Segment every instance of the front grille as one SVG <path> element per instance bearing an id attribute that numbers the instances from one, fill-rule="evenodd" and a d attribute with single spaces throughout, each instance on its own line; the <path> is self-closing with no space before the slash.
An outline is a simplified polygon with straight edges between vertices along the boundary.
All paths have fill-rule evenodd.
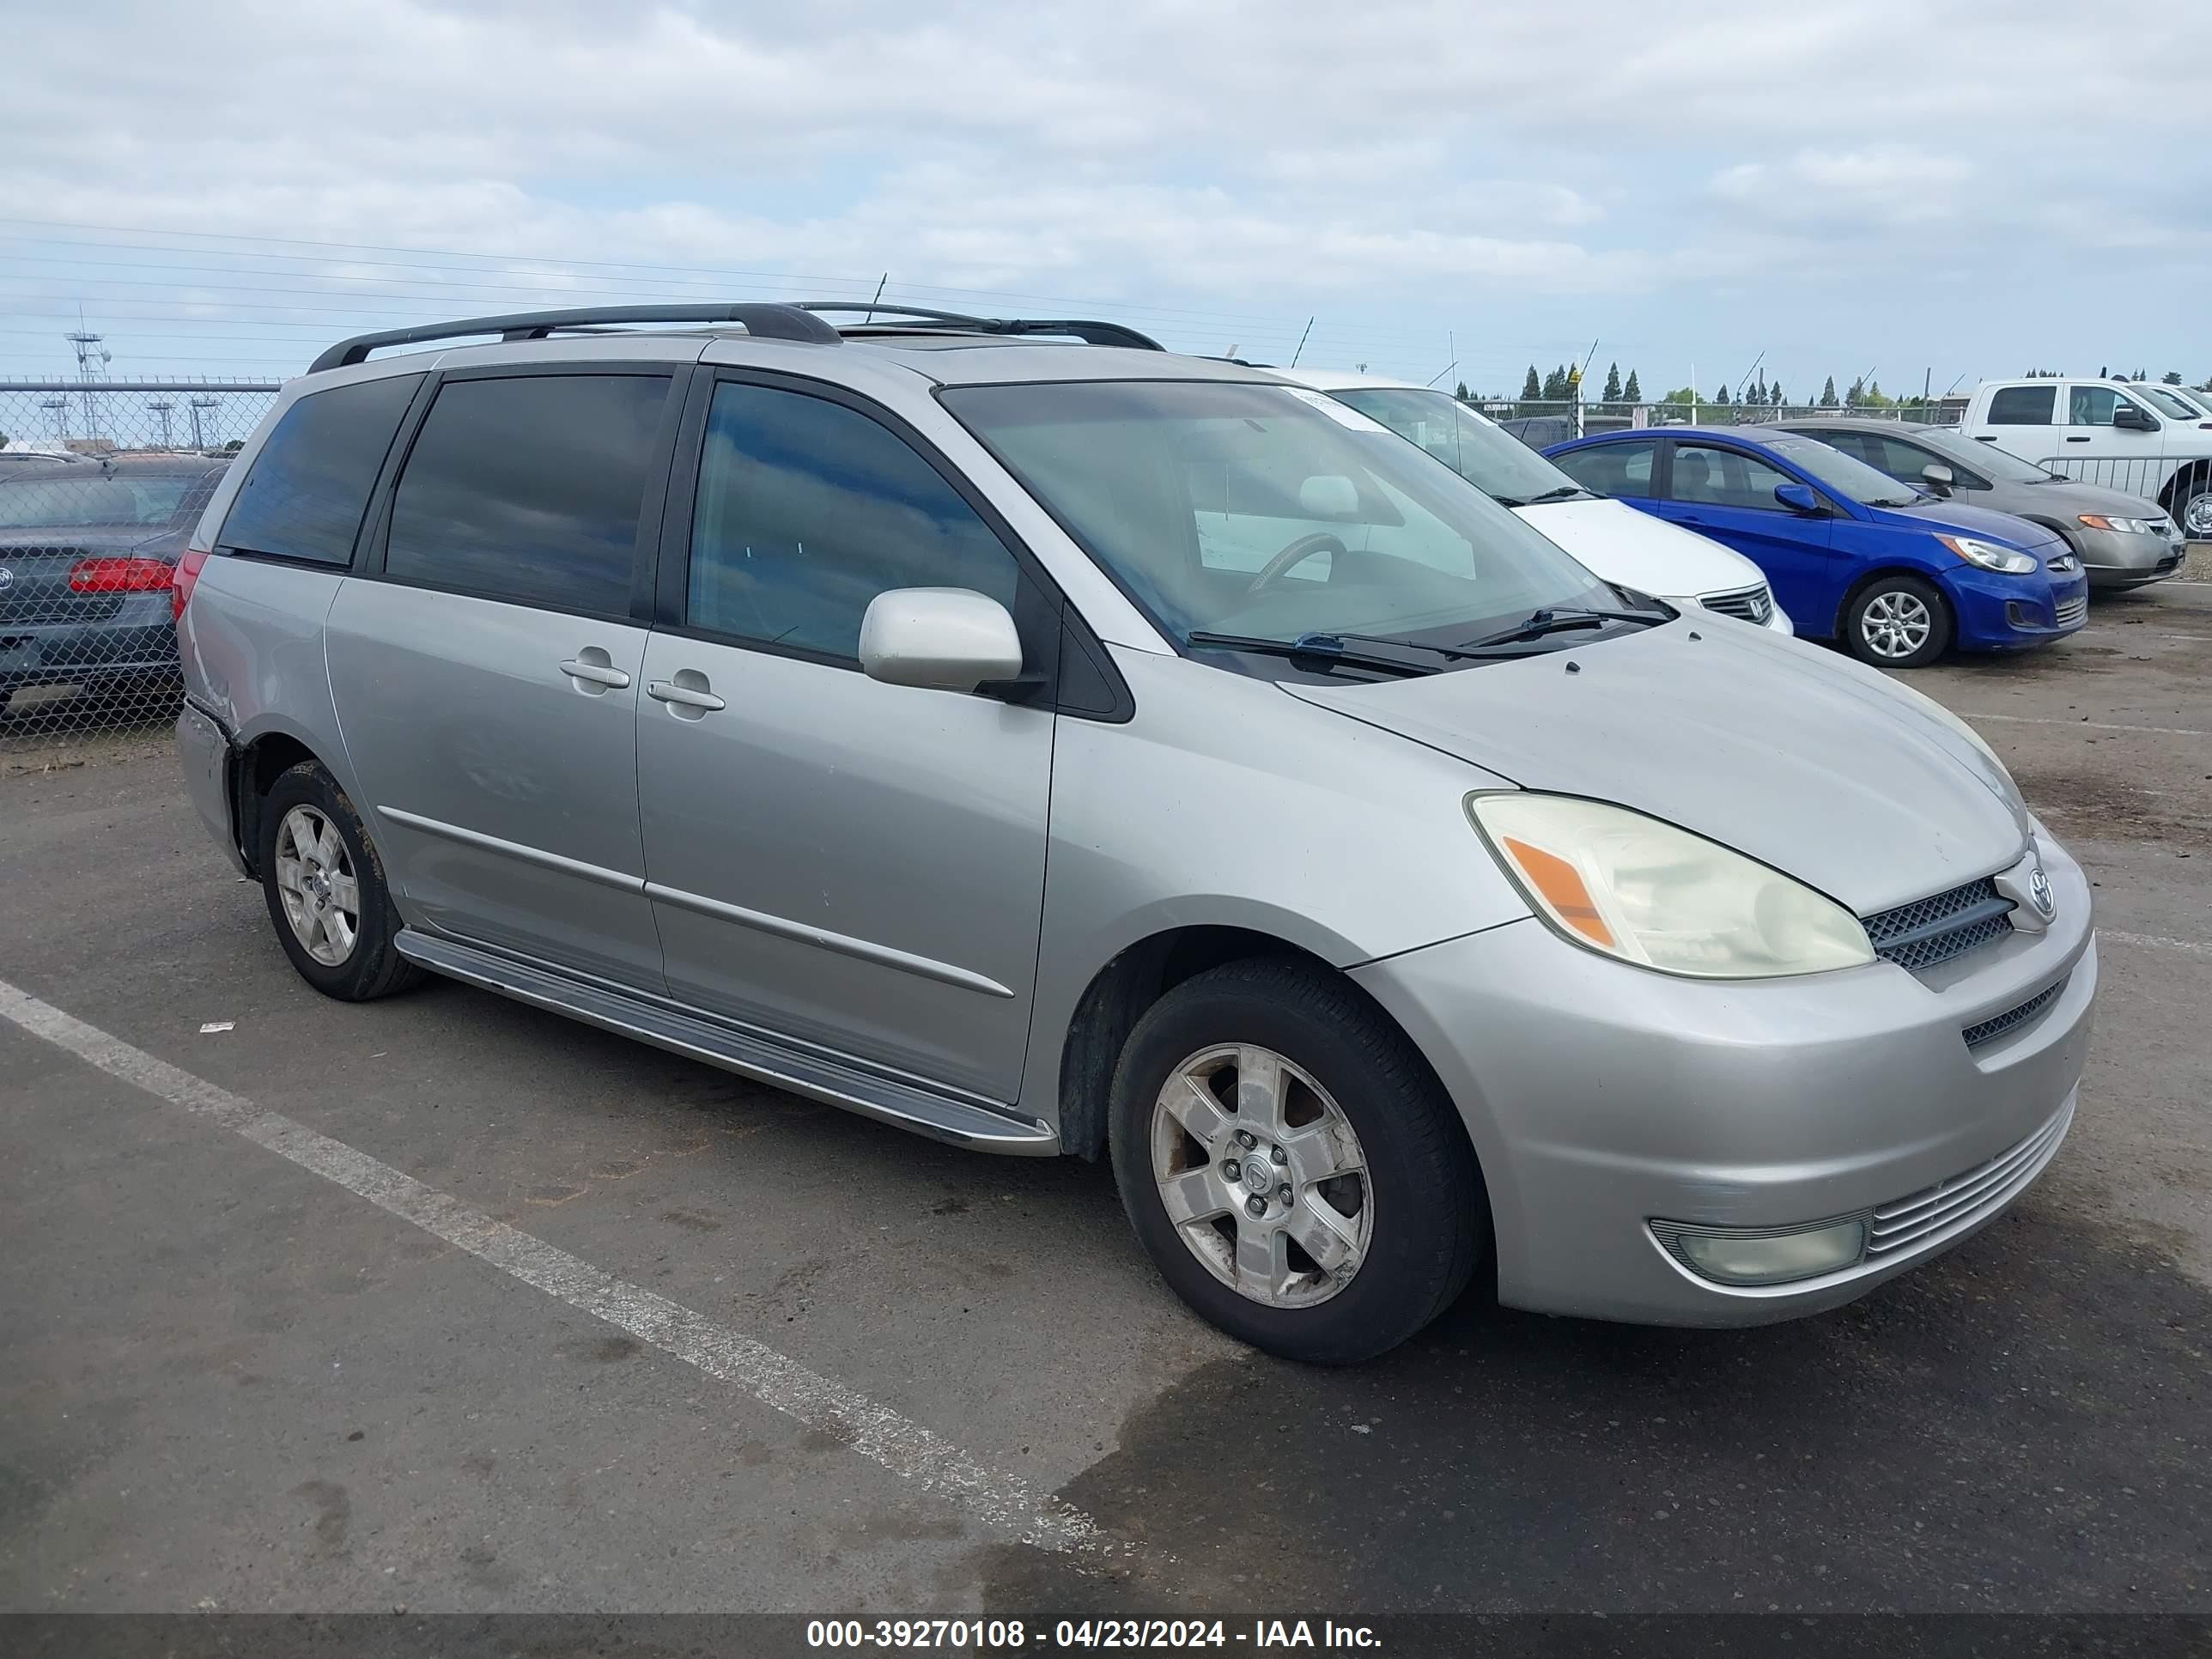
<path id="1" fill-rule="evenodd" d="M 1863 919 L 1868 937 L 1878 957 L 1917 972 L 1990 943 L 2011 932 L 2013 902 L 1999 894 L 1993 878 L 1985 878 Z"/>
<path id="2" fill-rule="evenodd" d="M 2079 595 L 2072 599 L 2058 602 L 2055 608 L 2056 625 L 2062 628 L 2077 625 L 2086 621 L 2087 605 L 2086 595 Z"/>
<path id="3" fill-rule="evenodd" d="M 1705 609 L 1762 626 L 1771 622 L 1774 605 L 1768 587 L 1762 584 L 1753 587 L 1701 596 L 1699 603 Z"/>
<path id="4" fill-rule="evenodd" d="M 2015 1031 L 2037 1018 L 2059 994 L 2067 981 L 2063 979 L 2016 1006 L 1964 1030 L 1963 1037 L 1969 1048 L 1983 1046 Z"/>
<path id="5" fill-rule="evenodd" d="M 1992 1158 L 1936 1185 L 1875 1208 L 1871 1215 L 1865 1260 L 1872 1262 L 1917 1243 L 1931 1235 L 1966 1223 L 2002 1206 L 2033 1180 L 2055 1152 L 2070 1121 L 2071 1104 L 2032 1135 Z"/>

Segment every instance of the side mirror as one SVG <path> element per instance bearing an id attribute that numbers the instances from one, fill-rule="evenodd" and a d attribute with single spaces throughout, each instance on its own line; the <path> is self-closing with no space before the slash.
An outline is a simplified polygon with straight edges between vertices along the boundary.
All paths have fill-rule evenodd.
<path id="1" fill-rule="evenodd" d="M 1015 679 L 1022 671 L 1023 659 L 1019 637 L 1011 615 L 1000 603 L 973 590 L 939 587 L 894 589 L 877 595 L 864 615 L 859 641 L 859 658 L 867 677 L 884 683 L 969 693 L 983 684 Z"/>
<path id="2" fill-rule="evenodd" d="M 1950 495 L 1956 476 L 1949 466 L 1939 462 L 1930 462 L 1923 468 L 1921 476 L 1923 481 L 1939 495 Z"/>
<path id="3" fill-rule="evenodd" d="M 1298 499 L 1302 511 L 1313 518 L 1332 520 L 1352 520 L 1358 518 L 1360 505 L 1358 488 L 1351 478 L 1339 475 L 1317 475 L 1306 477 L 1301 484 Z"/>
<path id="4" fill-rule="evenodd" d="M 2160 422 L 2154 416 L 2131 403 L 2121 402 L 2114 409 L 2112 421 L 2113 427 L 2153 433 L 2160 429 Z"/>
<path id="5" fill-rule="evenodd" d="M 1781 505 L 1793 512 L 1808 515 L 1825 515 L 1826 509 L 1816 492 L 1810 487 L 1801 483 L 1787 482 L 1776 486 L 1773 491 L 1774 497 Z"/>

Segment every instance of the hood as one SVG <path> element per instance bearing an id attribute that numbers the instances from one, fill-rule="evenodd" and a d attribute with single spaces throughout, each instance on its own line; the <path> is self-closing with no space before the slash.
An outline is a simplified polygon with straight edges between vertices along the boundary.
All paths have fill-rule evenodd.
<path id="1" fill-rule="evenodd" d="M 1869 507 L 1878 522 L 1999 541 L 2047 558 L 2066 550 L 2063 542 L 2052 531 L 2003 512 L 1966 505 L 1955 500 L 1937 499 L 1903 507 Z"/>
<path id="2" fill-rule="evenodd" d="M 1658 596 L 1692 596 L 1765 585 L 1765 576 L 1753 562 L 1720 544 L 1614 499 L 1539 503 L 1512 510 L 1521 518 L 1601 578 Z"/>
<path id="3" fill-rule="evenodd" d="M 2008 484 L 2003 488 L 2007 513 L 2045 514 L 2066 520 L 2081 513 L 2157 520 L 2169 516 L 2165 509 L 2154 501 L 2100 485 L 2069 482 L 2048 484 Z"/>
<path id="4" fill-rule="evenodd" d="M 1930 708 L 1905 697 L 1874 669 L 1754 629 L 1701 627 L 1688 619 L 1559 652 L 1367 685 L 1283 684 L 1288 694 L 1469 762 L 1525 787 L 1614 802 L 1673 823 L 1775 866 L 1865 915 L 1948 890 L 2014 864 L 2028 844 L 2025 811 L 2001 769 Z"/>

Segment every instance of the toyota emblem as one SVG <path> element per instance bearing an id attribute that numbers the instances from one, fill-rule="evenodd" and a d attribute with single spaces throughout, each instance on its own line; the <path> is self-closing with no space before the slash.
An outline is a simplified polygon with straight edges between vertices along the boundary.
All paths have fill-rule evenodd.
<path id="1" fill-rule="evenodd" d="M 2033 872 L 2029 882 L 2029 896 L 2037 912 L 2047 921 L 2055 915 L 2055 899 L 2047 874 L 2039 862 Z"/>

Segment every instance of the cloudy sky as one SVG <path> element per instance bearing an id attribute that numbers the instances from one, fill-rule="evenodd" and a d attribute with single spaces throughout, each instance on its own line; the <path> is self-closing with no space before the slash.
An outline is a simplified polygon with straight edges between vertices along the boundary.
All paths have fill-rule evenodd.
<path id="1" fill-rule="evenodd" d="M 1093 312 L 1139 322 L 1178 348 L 1287 360 L 1311 316 L 1305 362 L 1467 380 L 1487 392 L 1590 348 L 1658 394 L 1695 376 L 1706 393 L 1759 361 L 1796 398 L 1870 368 L 1893 392 L 2039 366 L 2212 374 L 2212 0 L 1722 0 L 1425 4 L 1404 0 L 1039 3 L 605 4 L 605 0 L 371 0 L 8 5 L 8 95 L 0 100 L 0 375 L 64 373 L 79 306 L 124 374 L 279 374 L 349 331 L 566 301 L 864 295 L 887 272 L 890 296 L 959 309 Z"/>

